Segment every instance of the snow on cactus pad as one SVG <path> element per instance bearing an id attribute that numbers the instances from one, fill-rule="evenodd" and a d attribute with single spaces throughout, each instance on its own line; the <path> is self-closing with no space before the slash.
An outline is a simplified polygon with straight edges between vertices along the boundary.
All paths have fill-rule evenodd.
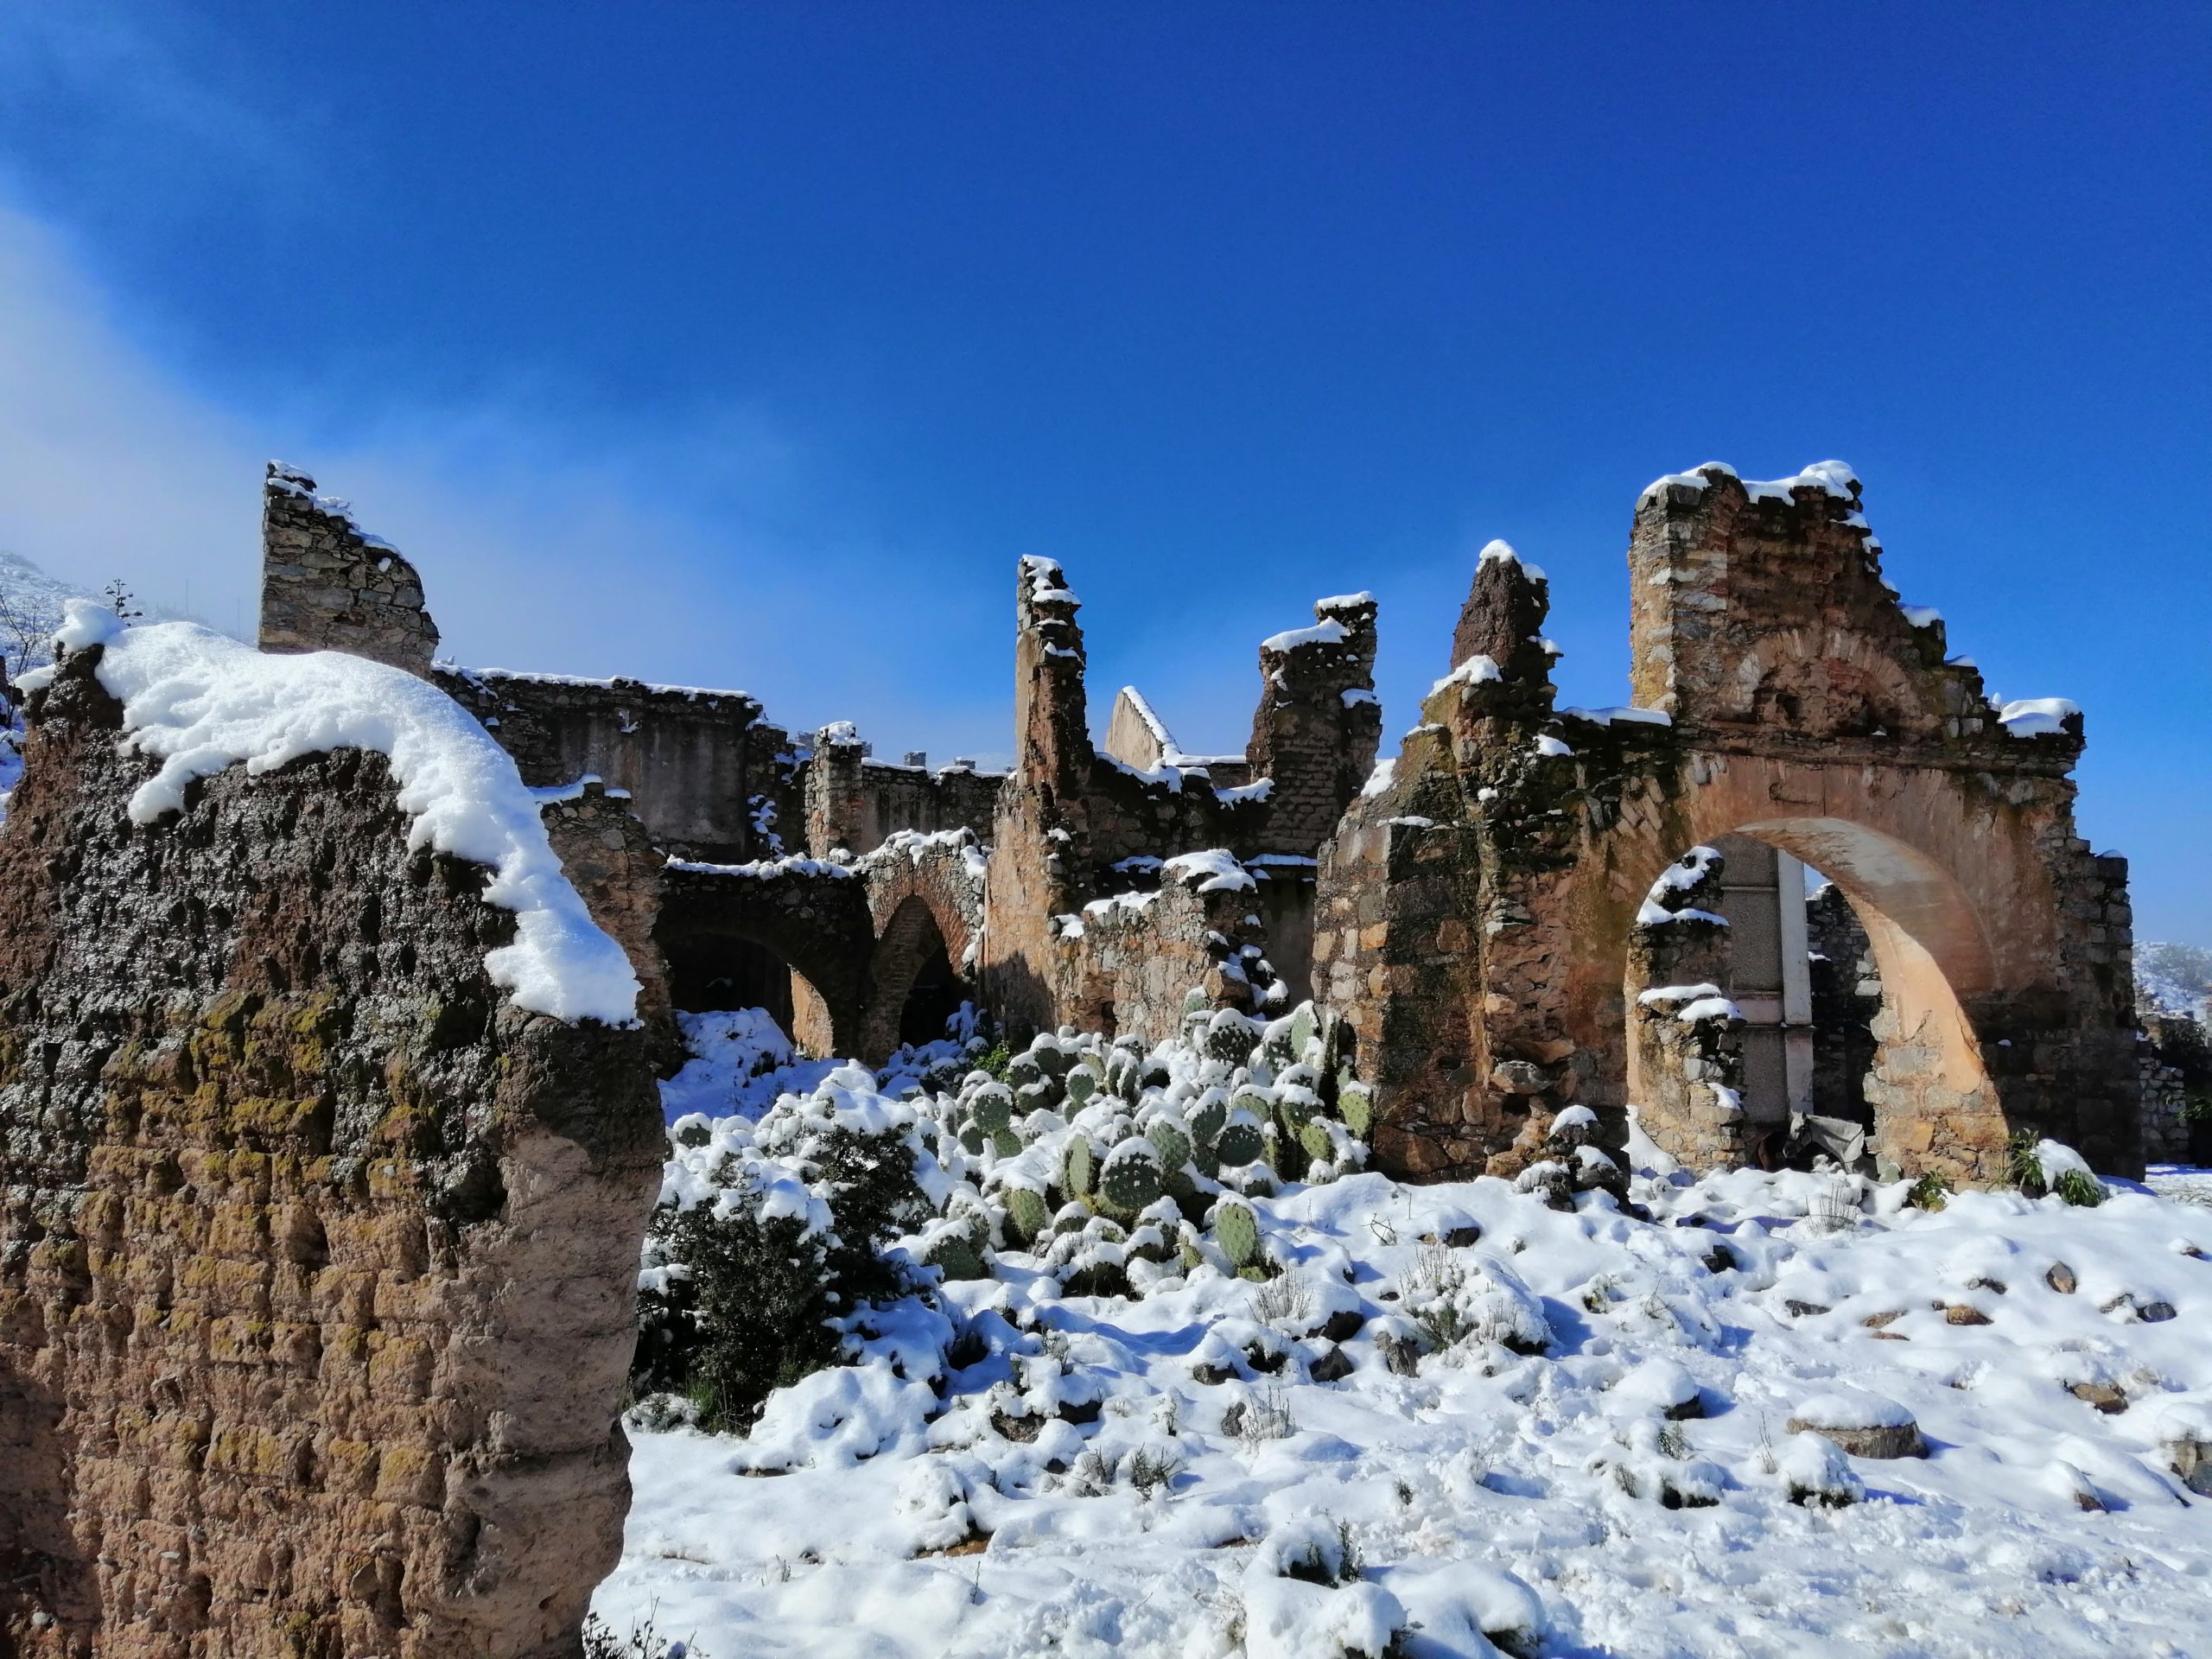
<path id="1" fill-rule="evenodd" d="M 1904 1188 L 1850 1184 L 1860 1224 L 1835 1230 L 1830 1177 L 1741 1172 L 1635 1181 L 1653 1222 L 1630 1220 L 1599 1193 L 1560 1213 L 1496 1180 L 1406 1187 L 1371 1173 L 1249 1201 L 1280 1278 L 1256 1284 L 1177 1262 L 1133 1264 L 1141 1297 L 1074 1298 L 1020 1251 L 1001 1252 L 995 1276 L 943 1289 L 963 1367 L 941 1370 L 942 1409 L 908 1317 L 887 1318 L 870 1352 L 882 1385 L 817 1384 L 772 1414 L 773 1446 L 632 1428 L 635 1496 L 624 1558 L 595 1603 L 620 1631 L 655 1606 L 660 1629 L 695 1636 L 700 1655 L 1238 1656 L 1268 1648 L 1278 1600 L 1311 1597 L 1353 1649 L 1396 1606 L 1410 1655 L 1482 1654 L 1483 1632 L 1517 1651 L 1784 1656 L 1846 1649 L 1951 1656 L 2195 1652 L 2212 1606 L 2212 1508 L 2184 1488 L 2173 1460 L 2212 1420 L 2212 1212 L 2120 1185 L 2094 1211 L 2002 1193 L 1957 1193 L 1939 1213 L 1904 1208 Z M 1460 1263 L 1467 1287 L 1518 1286 L 1549 1336 L 1538 1355 L 1471 1338 L 1402 1375 L 1389 1357 L 1418 1338 L 1407 1290 L 1433 1281 L 1440 1256 Z M 1926 1434 L 1925 1459 L 1866 1462 L 1786 1423 L 1807 1402 L 1833 1395 L 1893 1405 Z M 1262 1541 L 1280 1529 L 1343 1522 L 1363 1563 L 1356 1592 L 1284 1581 L 1262 1568 Z M 2107 1414 L 2067 1391 L 2067 1377 L 2112 1376 L 2130 1403 Z M 1951 1325 L 1942 1308 L 1971 1297 L 1991 1323 Z M 1350 1375 L 1320 1384 L 1311 1368 L 1340 1349 Z M 2144 1324 L 2128 1309 L 2157 1300 L 2177 1316 Z M 993 1427 L 997 1411 L 1035 1437 L 1014 1441 Z M 1707 1415 L 1675 1420 L 1693 1384 Z M 836 1419 L 810 1450 L 804 1425 Z"/>

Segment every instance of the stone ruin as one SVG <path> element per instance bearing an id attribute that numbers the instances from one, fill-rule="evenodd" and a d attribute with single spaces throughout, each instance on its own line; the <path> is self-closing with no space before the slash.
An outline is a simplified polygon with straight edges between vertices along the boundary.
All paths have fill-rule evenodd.
<path id="1" fill-rule="evenodd" d="M 795 736 L 745 694 L 445 664 L 416 569 L 298 471 L 272 464 L 264 486 L 264 650 L 351 652 L 423 677 L 468 711 L 511 756 L 579 893 L 637 970 L 640 1024 L 622 1028 L 520 1013 L 485 979 L 485 871 L 411 847 L 382 756 L 350 750 L 207 779 L 162 823 L 133 825 L 124 804 L 148 766 L 114 741 L 120 715 L 79 652 L 30 705 L 30 762 L 0 842 L 0 1649 L 29 1654 L 570 1655 L 588 1590 L 614 1559 L 627 1491 L 619 1427 L 638 1243 L 663 1148 L 652 1073 L 676 1058 L 670 1010 L 766 1006 L 808 1051 L 880 1060 L 972 1000 L 1015 1037 L 1062 1024 L 1164 1038 L 1200 1007 L 1262 1012 L 1314 995 L 1341 1057 L 1376 1092 L 1375 1162 L 1414 1178 L 1513 1172 L 1567 1105 L 1592 1107 L 1609 1144 L 1630 1130 L 1699 1165 L 1775 1157 L 1807 1123 L 1896 1171 L 1989 1183 L 2023 1128 L 2069 1141 L 2108 1172 L 2139 1173 L 2146 1081 L 2134 1019 L 2124 861 L 2092 854 L 2072 823 L 2081 715 L 2056 702 L 1996 709 L 1936 617 L 1897 604 L 1849 474 L 1833 464 L 1770 485 L 1712 466 L 1658 481 L 1638 499 L 1630 531 L 1632 707 L 1555 707 L 1544 575 L 1498 543 L 1482 553 L 1440 678 L 1396 757 L 1378 766 L 1375 600 L 1339 596 L 1260 646 L 1261 696 L 1243 755 L 1191 756 L 1133 687 L 1093 741 L 1077 600 L 1050 559 L 1017 567 L 1014 767 L 880 760 L 849 724 Z"/>
<path id="2" fill-rule="evenodd" d="M 2076 1145 L 2100 1169 L 2140 1173 L 2139 1096 L 2125 861 L 2094 855 L 2074 830 L 2072 769 L 2083 747 L 2080 711 L 2054 701 L 1993 709 L 1974 664 L 1949 655 L 1941 618 L 1897 604 L 1848 473 L 1831 464 L 1777 484 L 1748 485 L 1719 465 L 1658 480 L 1637 500 L 1630 547 L 1633 707 L 1556 709 L 1541 627 L 1549 601 L 1546 578 L 1497 543 L 1484 552 L 1453 641 L 1454 669 L 1433 688 L 1387 780 L 1355 804 L 1324 855 L 1315 982 L 1351 1024 L 1378 1092 L 1377 1154 L 1416 1173 L 1471 1173 L 1570 1103 L 1592 1106 L 1618 1139 L 1630 1101 L 1660 1147 L 1701 1166 L 1749 1159 L 1756 1122 L 1741 1101 L 1743 1020 L 1710 978 L 1713 910 L 1654 904 L 1654 885 L 1689 852 L 1733 835 L 1778 849 L 1831 878 L 1869 942 L 1882 993 L 1866 1090 L 1878 1163 L 1978 1184 L 2000 1179 L 2011 1134 L 2026 1128 Z"/>
<path id="3" fill-rule="evenodd" d="M 67 657 L 50 686 L 30 697 L 28 764 L 0 842 L 0 1649 L 34 1659 L 573 1654 L 590 1588 L 615 1562 L 628 1496 L 626 1443 L 613 1421 L 634 1342 L 635 1257 L 665 1148 L 645 1032 L 522 1013 L 486 976 L 486 952 L 512 936 L 515 917 L 480 899 L 486 870 L 413 846 L 384 755 L 344 748 L 257 776 L 235 765 L 189 789 L 182 812 L 142 825 L 128 808 L 155 763 L 118 744 L 123 709 L 96 677 L 99 646 Z"/>

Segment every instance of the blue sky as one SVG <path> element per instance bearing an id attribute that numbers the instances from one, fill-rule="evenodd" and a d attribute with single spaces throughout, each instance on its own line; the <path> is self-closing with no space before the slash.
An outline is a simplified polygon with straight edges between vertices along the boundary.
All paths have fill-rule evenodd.
<path id="1" fill-rule="evenodd" d="M 466 661 L 746 686 L 792 727 L 854 717 L 882 752 L 1006 753 L 1013 560 L 1051 553 L 1086 601 L 1095 706 L 1139 682 L 1192 749 L 1240 746 L 1256 688 L 1255 644 L 1327 594 L 1369 587 L 1381 596 L 1386 730 L 1402 730 L 1444 659 L 1476 548 L 1501 535 L 1549 569 L 1570 701 L 1625 696 L 1627 523 L 1649 479 L 1715 457 L 1762 477 L 1837 455 L 1858 468 L 1891 577 L 2008 696 L 2069 695 L 2088 709 L 2082 819 L 2094 842 L 2134 856 L 2140 935 L 2212 940 L 2212 549 L 2211 8 L 1166 6 L 51 4 L 0 3 L 0 544 L 86 580 L 118 573 L 224 626 L 251 614 L 258 461 L 301 462 L 421 563 L 450 648 Z"/>

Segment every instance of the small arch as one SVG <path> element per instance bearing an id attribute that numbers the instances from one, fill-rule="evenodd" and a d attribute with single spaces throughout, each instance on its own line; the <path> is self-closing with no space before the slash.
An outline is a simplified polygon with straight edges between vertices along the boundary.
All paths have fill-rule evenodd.
<path id="1" fill-rule="evenodd" d="M 928 900 L 919 893 L 910 893 L 899 901 L 884 926 L 871 955 L 868 1011 L 864 1023 L 863 1056 L 873 1064 L 880 1064 L 901 1044 L 927 1041 L 944 1036 L 946 1022 L 973 993 L 953 960 L 947 935 Z"/>
<path id="2" fill-rule="evenodd" d="M 837 1021 L 826 997 L 809 976 L 768 943 L 734 931 L 696 930 L 662 942 L 669 969 L 671 1005 L 689 1013 L 757 1007 L 765 1011 L 806 1058 L 830 1058 L 850 1047 L 837 1041 Z"/>

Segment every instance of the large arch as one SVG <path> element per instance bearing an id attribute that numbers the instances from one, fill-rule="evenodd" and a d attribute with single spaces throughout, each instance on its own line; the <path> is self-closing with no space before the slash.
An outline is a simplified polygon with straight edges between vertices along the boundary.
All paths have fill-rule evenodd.
<path id="1" fill-rule="evenodd" d="M 1984 1059 L 1985 1044 L 2013 1041 L 2018 1007 L 2046 1006 L 2058 989 L 2057 905 L 2032 835 L 1994 812 L 1976 811 L 1958 774 L 1926 768 L 1832 767 L 1782 757 L 1697 752 L 1675 772 L 1676 792 L 1632 804 L 1587 840 L 1548 906 L 1567 964 L 1564 1025 L 1575 1052 L 1576 1096 L 1611 1112 L 1636 1099 L 1661 1143 L 1687 1157 L 1736 1156 L 1740 1148 L 1717 1122 L 1699 1127 L 1650 1116 L 1651 1101 L 1638 1095 L 1623 974 L 1638 911 L 1659 875 L 1688 847 L 1738 834 L 1774 845 L 1827 874 L 1841 887 L 1868 934 L 1890 1001 L 1882 1061 L 1884 1109 L 1877 1113 L 1876 1155 L 1901 1166 L 1936 1167 L 1960 1179 L 1991 1179 L 2001 1168 L 2010 1130 L 2005 1093 Z"/>
<path id="2" fill-rule="evenodd" d="M 791 1034 L 806 1048 L 836 1055 L 858 1055 L 862 1050 L 867 967 L 874 931 L 863 883 L 845 870 L 803 860 L 737 868 L 672 863 L 667 872 L 655 938 L 680 985 L 688 965 L 719 955 L 735 966 L 763 951 L 788 966 L 793 976 L 790 987 Z"/>
<path id="3" fill-rule="evenodd" d="M 1377 1163 L 1418 1174 L 1477 1171 L 1510 1144 L 1535 1145 L 1555 1109 L 1580 1101 L 1623 1133 L 1630 1080 L 1624 969 L 1639 909 L 1661 871 L 1688 849 L 1738 833 L 1789 852 L 1835 880 L 1866 931 L 1888 999 L 1878 1020 L 1877 1154 L 1901 1167 L 1982 1183 L 2001 1179 L 2009 1136 L 2023 1130 L 2069 1141 L 2100 1168 L 2132 1175 L 2141 1165 L 2124 861 L 2095 855 L 2075 831 L 2071 771 L 2083 747 L 2079 713 L 2057 702 L 2015 715 L 1993 707 L 1973 663 L 1950 656 L 1940 618 L 1897 605 L 1847 470 L 1831 462 L 1778 483 L 1746 485 L 1719 466 L 1659 480 L 1638 499 L 1630 550 L 1634 708 L 1558 710 L 1541 631 L 1548 585 L 1507 549 L 1485 551 L 1454 640 L 1455 671 L 1436 684 L 1385 784 L 1354 804 L 1324 855 L 1314 982 L 1351 1023 L 1378 1093 Z M 1701 1163 L 1740 1156 L 1716 1102 L 1706 1120 L 1675 1127 Z"/>
<path id="4" fill-rule="evenodd" d="M 1924 853 L 1864 823 L 1834 818 L 1771 818 L 1701 836 L 1703 849 L 1759 842 L 1821 871 L 1837 885 L 1866 938 L 1884 995 L 1873 1024 L 1874 1053 L 1865 1101 L 1876 1161 L 1902 1169 L 1908 1162 L 1973 1179 L 2001 1166 L 2009 1134 L 1999 1090 L 1989 1075 L 1969 1002 L 1986 994 L 1995 979 L 1986 927 L 1956 875 Z M 1723 1027 L 1698 1030 L 1678 1019 L 1680 1001 L 1660 995 L 1659 987 L 1729 977 L 1713 968 L 1730 957 L 1733 929 L 1644 925 L 1654 918 L 1648 904 L 1639 907 L 1622 946 L 1626 971 L 1621 1007 L 1626 1099 L 1638 1106 L 1642 1126 L 1663 1149 L 1688 1161 L 1743 1158 L 1764 1127 L 1719 1092 L 1729 1067 L 1719 1052 L 1734 1036 Z M 1776 893 L 1776 903 L 1804 906 L 1802 889 Z M 1684 1058 L 1697 1057 L 1708 1081 L 1685 1075 Z M 1611 1019 L 1588 1034 L 1594 1045 L 1611 1040 Z M 1614 1070 L 1610 1055 L 1599 1063 L 1605 1076 Z"/>

